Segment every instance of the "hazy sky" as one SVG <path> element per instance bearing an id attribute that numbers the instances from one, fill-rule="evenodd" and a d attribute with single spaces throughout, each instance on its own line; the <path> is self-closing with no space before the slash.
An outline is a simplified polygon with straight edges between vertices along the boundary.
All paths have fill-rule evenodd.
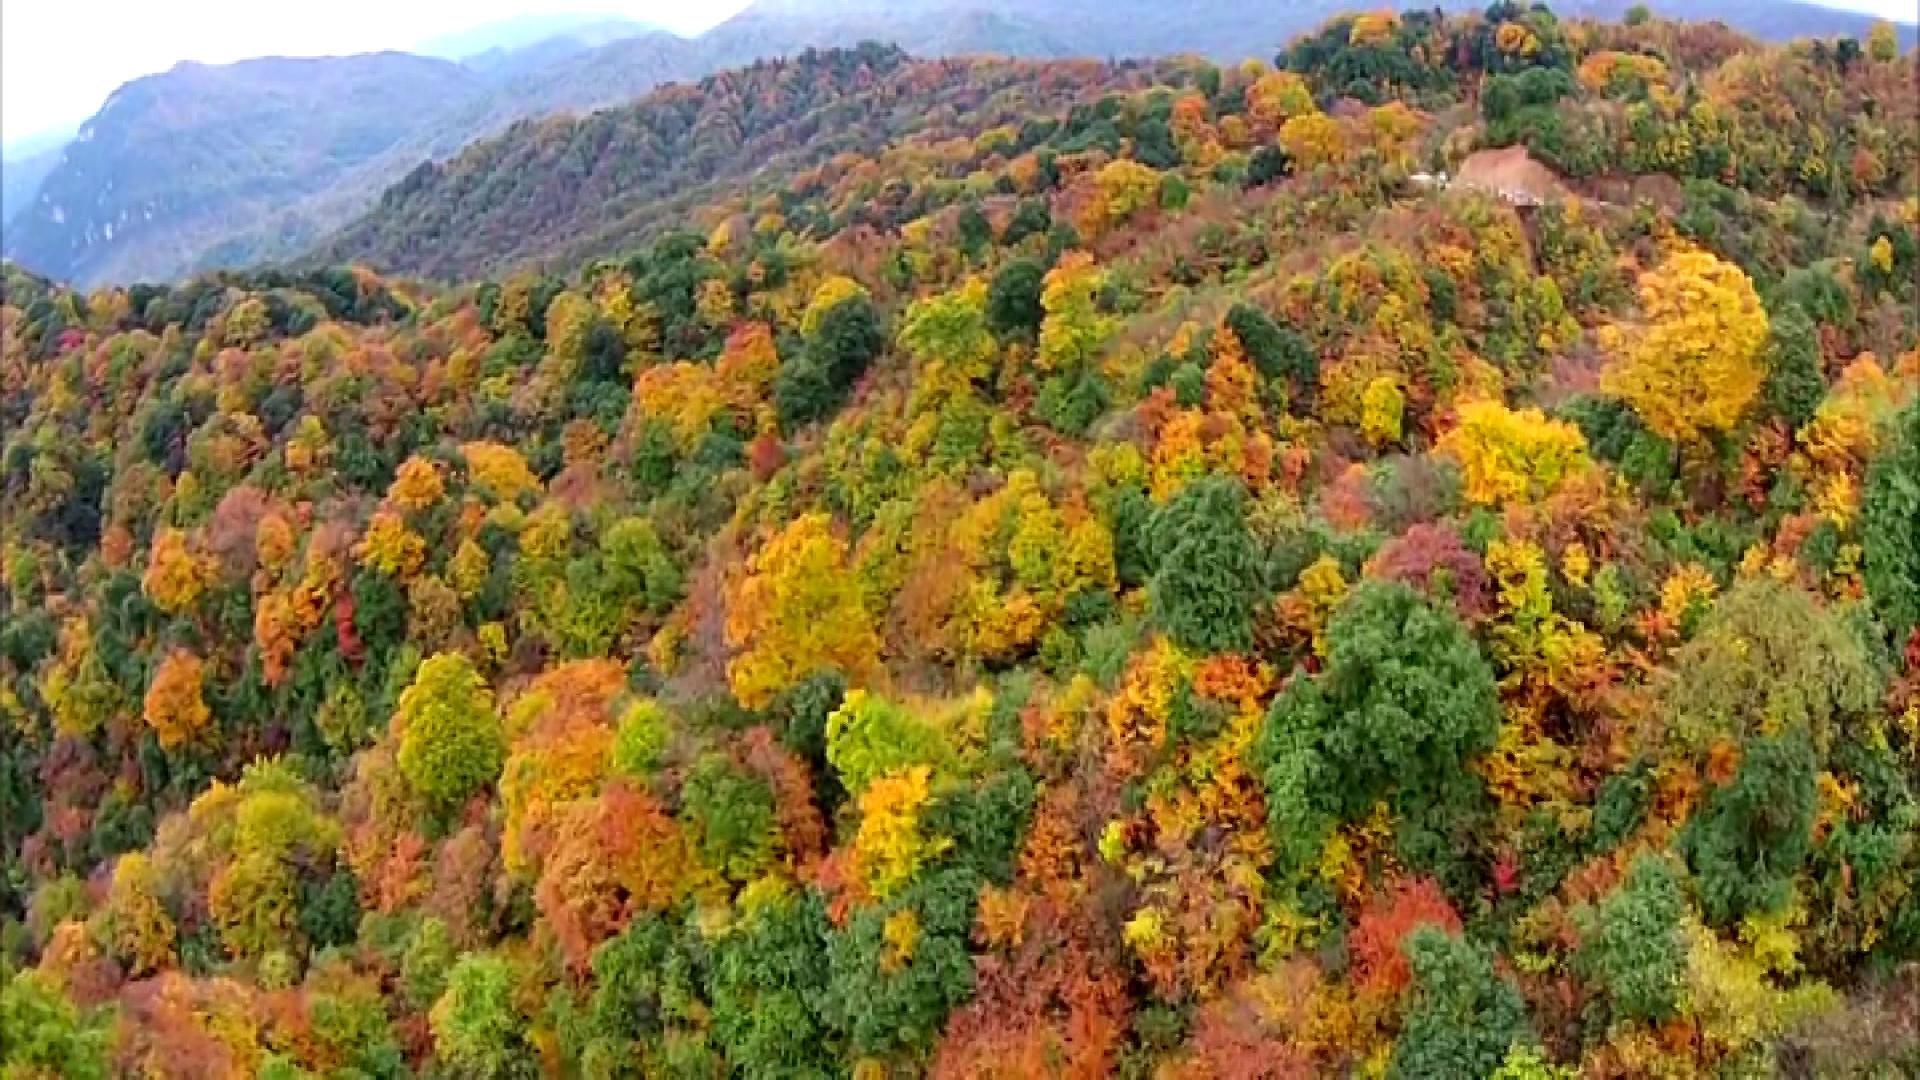
<path id="1" fill-rule="evenodd" d="M 248 0 L 5 0 L 0 9 L 0 141 L 11 142 L 56 126 L 76 125 L 92 114 L 112 90 L 131 78 L 169 68 L 178 61 L 226 62 L 259 55 L 326 55 L 411 46 L 427 38 L 547 7 L 565 11 L 603 11 L 651 21 L 686 34 L 701 31 L 746 6 L 747 0 L 570 0 L 545 6 L 530 0 L 333 0 L 313 5 L 284 5 Z M 1835 4 L 1909 21 L 1915 17 L 1915 0 L 1829 0 Z"/>
<path id="2" fill-rule="evenodd" d="M 181 59 L 217 63 L 264 55 L 327 55 L 408 47 L 432 37 L 533 11 L 608 12 L 657 23 L 682 33 L 697 33 L 744 8 L 748 0 L 570 0 L 547 4 L 526 0 L 328 0 L 315 4 L 284 4 L 242 0 L 6 0 L 0 4 L 0 140 L 11 142 L 54 126 L 75 125 L 89 117 L 113 90 L 131 78 L 165 70 Z"/>

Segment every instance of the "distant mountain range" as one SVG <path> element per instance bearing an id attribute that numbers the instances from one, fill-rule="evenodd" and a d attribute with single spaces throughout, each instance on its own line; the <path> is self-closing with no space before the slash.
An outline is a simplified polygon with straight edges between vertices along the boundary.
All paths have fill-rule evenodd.
<path id="1" fill-rule="evenodd" d="M 599 13 L 541 13 L 525 14 L 443 34 L 419 42 L 409 50 L 420 55 L 458 61 L 481 60 L 484 67 L 487 57 L 499 57 L 521 52 L 535 45 L 570 42 L 593 46 L 661 28 L 645 22 Z"/>
<path id="2" fill-rule="evenodd" d="M 7 144 L 0 151 L 0 227 L 12 220 L 14 216 L 32 201 L 44 178 L 59 164 L 62 152 L 75 133 L 71 127 L 39 133 Z"/>
<path id="3" fill-rule="evenodd" d="M 42 273 L 84 285 L 179 277 L 198 269 L 296 257 L 373 206 L 381 193 L 426 162 L 443 160 L 527 117 L 590 111 L 633 101 L 664 82 L 686 81 L 806 48 L 882 40 L 924 57 L 985 53 L 1037 58 L 1149 56 L 1192 52 L 1227 61 L 1272 54 L 1291 37 L 1354 5 L 1348 0 L 1185 0 L 763 0 L 695 39 L 603 16 L 538 16 L 498 23 L 423 43 L 419 55 L 392 52 L 317 59 L 266 58 L 218 67 L 188 64 L 122 86 L 55 160 L 7 157 L 5 254 Z M 1687 0 L 1656 5 L 1664 16 L 1718 19 L 1765 37 L 1866 34 L 1870 17 L 1791 0 Z M 1554 6 L 1564 13 L 1619 17 L 1629 0 L 1575 0 Z M 353 244 L 330 243 L 327 250 L 352 252 Z"/>
<path id="4" fill-rule="evenodd" d="M 358 171 L 417 129 L 423 119 L 481 91 L 485 79 L 459 63 L 386 51 L 331 59 L 266 58 L 219 66 L 190 63 L 123 85 L 80 129 L 30 203 L 7 227 L 6 248 L 24 263 L 79 283 L 174 277 L 194 268 L 207 250 L 249 230 L 279 231 L 290 249 L 310 241 L 319 231 L 365 204 L 346 198 L 332 216 L 318 210 L 351 185 L 373 179 Z"/>

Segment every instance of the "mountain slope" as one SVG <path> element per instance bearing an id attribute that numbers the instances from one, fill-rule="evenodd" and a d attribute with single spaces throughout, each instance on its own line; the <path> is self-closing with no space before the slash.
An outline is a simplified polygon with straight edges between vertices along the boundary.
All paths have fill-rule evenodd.
<path id="1" fill-rule="evenodd" d="M 193 270 L 292 259 L 370 207 L 379 194 L 424 162 L 444 159 L 524 118 L 597 109 L 629 102 L 657 87 L 813 47 L 845 47 L 869 40 L 893 43 L 916 55 L 996 54 L 1026 57 L 1123 57 L 1196 53 L 1226 62 L 1269 57 L 1289 40 L 1348 4 L 1341 0 L 1281 4 L 1243 0 L 937 0 L 764 0 L 695 39 L 655 30 L 624 37 L 635 24 L 599 19 L 544 17 L 480 29 L 429 46 L 453 54 L 481 48 L 464 66 L 392 54 L 305 61 L 253 61 L 228 69 L 191 66 L 130 84 L 90 126 L 89 140 L 47 177 L 46 199 L 23 211 L 9 231 L 5 252 L 39 271 L 84 284 L 180 276 Z M 1663 15 L 1717 17 L 1766 37 L 1867 32 L 1868 18 L 1791 0 L 1681 0 L 1660 6 Z M 1618 16 L 1626 0 L 1575 0 L 1572 10 Z M 448 266 L 488 265 L 459 258 Z"/>
<path id="2" fill-rule="evenodd" d="M 82 129 L 7 236 L 8 254 L 51 276 L 80 281 L 171 277 L 190 267 L 198 250 L 286 206 L 327 191 L 361 163 L 380 155 L 435 112 L 472 94 L 482 84 L 479 75 L 448 61 L 391 52 L 332 58 L 270 58 L 217 67 L 188 63 L 123 86 Z"/>
<path id="3" fill-rule="evenodd" d="M 1765 46 L 1716 26 L 1569 24 L 1537 8 L 1504 20 L 1350 16 L 1289 47 L 1280 65 L 904 58 L 883 46 L 762 63 L 590 118 L 525 124 L 428 178 L 545 242 L 627 192 L 685 229 L 590 262 L 444 288 L 359 267 L 232 274 L 83 295 L 0 265 L 0 1076 L 363 1077 L 1340 1077 L 1915 1076 L 1920 1053 L 1920 341 L 1920 55 Z M 1549 192 L 1542 205 L 1510 205 L 1489 154 Z M 736 178 L 715 202 L 681 184 L 707 172 Z"/>
<path id="4" fill-rule="evenodd" d="M 1699 21 L 1721 21 L 1763 41 L 1781 42 L 1803 37 L 1836 37 L 1849 36 L 1865 41 L 1878 19 L 1874 16 L 1802 0 L 1671 0 L 1651 6 L 1663 17 Z M 1563 15 L 1619 21 L 1639 0 L 1565 0 L 1552 6 Z M 1911 20 L 1895 24 L 1903 50 L 1912 47 L 1920 37 L 1920 28 Z"/>
<path id="5" fill-rule="evenodd" d="M 875 128 L 850 134 L 847 119 L 817 121 L 793 95 L 788 69 L 761 65 L 746 72 L 710 78 L 697 87 L 673 86 L 644 101 L 579 120 L 557 119 L 525 124 L 471 146 L 451 161 L 414 170 L 362 217 L 317 248 L 318 261 L 362 261 L 385 271 L 451 280 L 617 251 L 677 220 L 687 206 L 716 197 L 716 184 L 750 189 L 754 172 L 774 163 L 789 171 L 825 160 L 841 149 L 912 130 L 885 119 Z M 526 86 L 522 92 L 555 102 L 579 96 L 605 72 L 660 71 L 722 63 L 727 57 L 780 49 L 782 42 L 829 41 L 843 35 L 892 32 L 912 52 L 1077 54 L 1103 47 L 1130 54 L 1141 39 L 1161 40 L 1169 51 L 1221 54 L 1230 39 L 1251 51 L 1251 42 L 1288 39 L 1312 5 L 1280 11 L 1240 0 L 1198 0 L 1176 18 L 1135 0 L 1065 0 L 1027 5 L 1022 15 L 994 10 L 995 0 L 961 10 L 941 0 L 823 6 L 811 0 L 768 0 L 694 41 L 637 39 L 590 52 L 555 84 Z M 871 117 L 867 93 L 842 86 L 832 105 Z M 841 137 L 825 143 L 801 131 L 831 132 Z M 1797 6 L 1760 4 L 1760 12 Z"/>
<path id="6" fill-rule="evenodd" d="M 420 55 L 467 62 L 494 54 L 507 54 L 555 40 L 568 40 L 597 44 L 640 33 L 652 28 L 650 24 L 603 13 L 577 12 L 573 13 L 529 13 L 435 36 L 419 43 L 410 50 Z"/>
<path id="7" fill-rule="evenodd" d="M 712 196 L 711 187 L 744 183 L 757 174 L 785 177 L 847 151 L 865 151 L 910 136 L 927 142 L 1014 122 L 1035 109 L 1062 109 L 1112 69 L 1102 64 L 980 59 L 914 61 L 897 48 L 869 44 L 853 50 L 811 52 L 659 90 L 642 102 L 576 119 L 560 117 L 524 122 L 500 137 L 476 143 L 448 162 L 424 165 L 386 193 L 372 211 L 326 243 L 319 255 L 325 261 L 359 261 L 400 272 L 452 280 L 544 260 L 563 261 L 614 251 L 679 220 L 680 209 Z"/>
<path id="8" fill-rule="evenodd" d="M 0 160 L 0 227 L 9 222 L 31 203 L 43 180 L 59 163 L 62 153 L 75 134 L 74 129 L 56 129 L 8 143 Z"/>
<path id="9" fill-rule="evenodd" d="M 623 18 L 579 17 L 580 22 L 555 22 L 550 32 L 524 40 L 503 39 L 487 48 L 455 57 L 466 66 L 494 80 L 503 82 L 522 76 L 549 70 L 564 70 L 564 63 L 590 51 L 612 43 L 653 34 L 671 34 L 654 25 Z"/>
<path id="10" fill-rule="evenodd" d="M 911 51 L 921 51 L 906 39 L 873 31 L 873 24 L 914 27 L 962 14 L 999 17 L 1064 46 L 1062 54 L 1103 57 L 1195 53 L 1230 63 L 1251 56 L 1266 59 L 1295 36 L 1315 28 L 1332 16 L 1368 5 L 1335 0 L 1272 3 L 1265 0 L 1192 0 L 1174 5 L 1155 0 L 761 0 L 710 34 L 721 37 L 751 24 L 863 28 L 867 35 L 897 41 Z M 1721 21 L 1762 40 L 1785 40 L 1793 37 L 1851 35 L 1864 40 L 1875 18 L 1800 0 L 1671 0 L 1653 5 L 1664 18 Z M 1619 20 L 1637 0 L 1570 0 L 1549 5 L 1557 14 Z M 1436 6 L 1455 12 L 1482 12 L 1487 4 L 1473 0 L 1442 0 Z M 1912 41 L 1913 23 L 1904 27 L 1906 41 Z M 1428 6 L 1396 3 L 1392 8 Z M 1021 52 L 1017 47 L 991 51 Z"/>
<path id="11" fill-rule="evenodd" d="M 359 1077 L 1335 1077 L 1915 1076 L 1920 1049 L 1920 383 L 1920 55 L 1762 45 L 1718 26 L 1568 24 L 1539 8 L 1482 18 L 1348 16 L 1291 45 L 1277 65 L 909 58 L 883 45 L 762 62 L 587 118 L 535 121 L 416 175 L 420 259 L 538 244 L 549 270 L 443 288 L 360 267 L 235 274 L 82 295 L 0 266 L 0 1076 Z M 681 226 L 649 245 L 621 241 L 646 219 Z M 1515 206 L 1501 192 L 1531 175 L 1544 202 Z M 576 263 L 586 228 L 621 249 Z"/>
<path id="12" fill-rule="evenodd" d="M 393 52 L 342 57 L 256 60 L 223 66 L 188 64 L 123 86 L 82 130 L 66 157 L 51 166 L 43 185 L 21 183 L 21 211 L 6 236 L 5 254 L 51 277 L 85 284 L 178 278 L 198 269 L 290 257 L 365 209 L 377 195 L 422 161 L 445 156 L 528 115 L 596 108 L 632 99 L 664 81 L 698 75 L 707 69 L 690 60 L 684 39 L 652 31 L 611 49 L 593 46 L 597 36 L 551 38 L 511 54 L 489 54 L 469 65 Z"/>

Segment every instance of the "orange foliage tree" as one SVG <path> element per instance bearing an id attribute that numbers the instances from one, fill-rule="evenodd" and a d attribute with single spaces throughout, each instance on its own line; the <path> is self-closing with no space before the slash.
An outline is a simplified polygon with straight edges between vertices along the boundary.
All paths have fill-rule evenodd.
<path id="1" fill-rule="evenodd" d="M 206 729 L 211 719 L 211 712 L 203 697 L 204 663 L 189 651 L 176 649 L 167 655 L 156 670 L 145 698 L 143 715 L 164 749 L 175 749 L 194 740 Z"/>

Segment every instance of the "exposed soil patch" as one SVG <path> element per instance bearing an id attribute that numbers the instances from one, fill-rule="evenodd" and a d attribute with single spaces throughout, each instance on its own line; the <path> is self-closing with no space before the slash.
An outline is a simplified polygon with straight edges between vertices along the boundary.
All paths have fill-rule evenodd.
<path id="1" fill-rule="evenodd" d="M 1456 185 L 1496 192 L 1512 202 L 1537 204 L 1567 197 L 1568 190 L 1555 171 L 1532 158 L 1524 146 L 1517 145 L 1505 148 L 1481 150 L 1470 155 L 1461 163 L 1454 181 Z"/>

